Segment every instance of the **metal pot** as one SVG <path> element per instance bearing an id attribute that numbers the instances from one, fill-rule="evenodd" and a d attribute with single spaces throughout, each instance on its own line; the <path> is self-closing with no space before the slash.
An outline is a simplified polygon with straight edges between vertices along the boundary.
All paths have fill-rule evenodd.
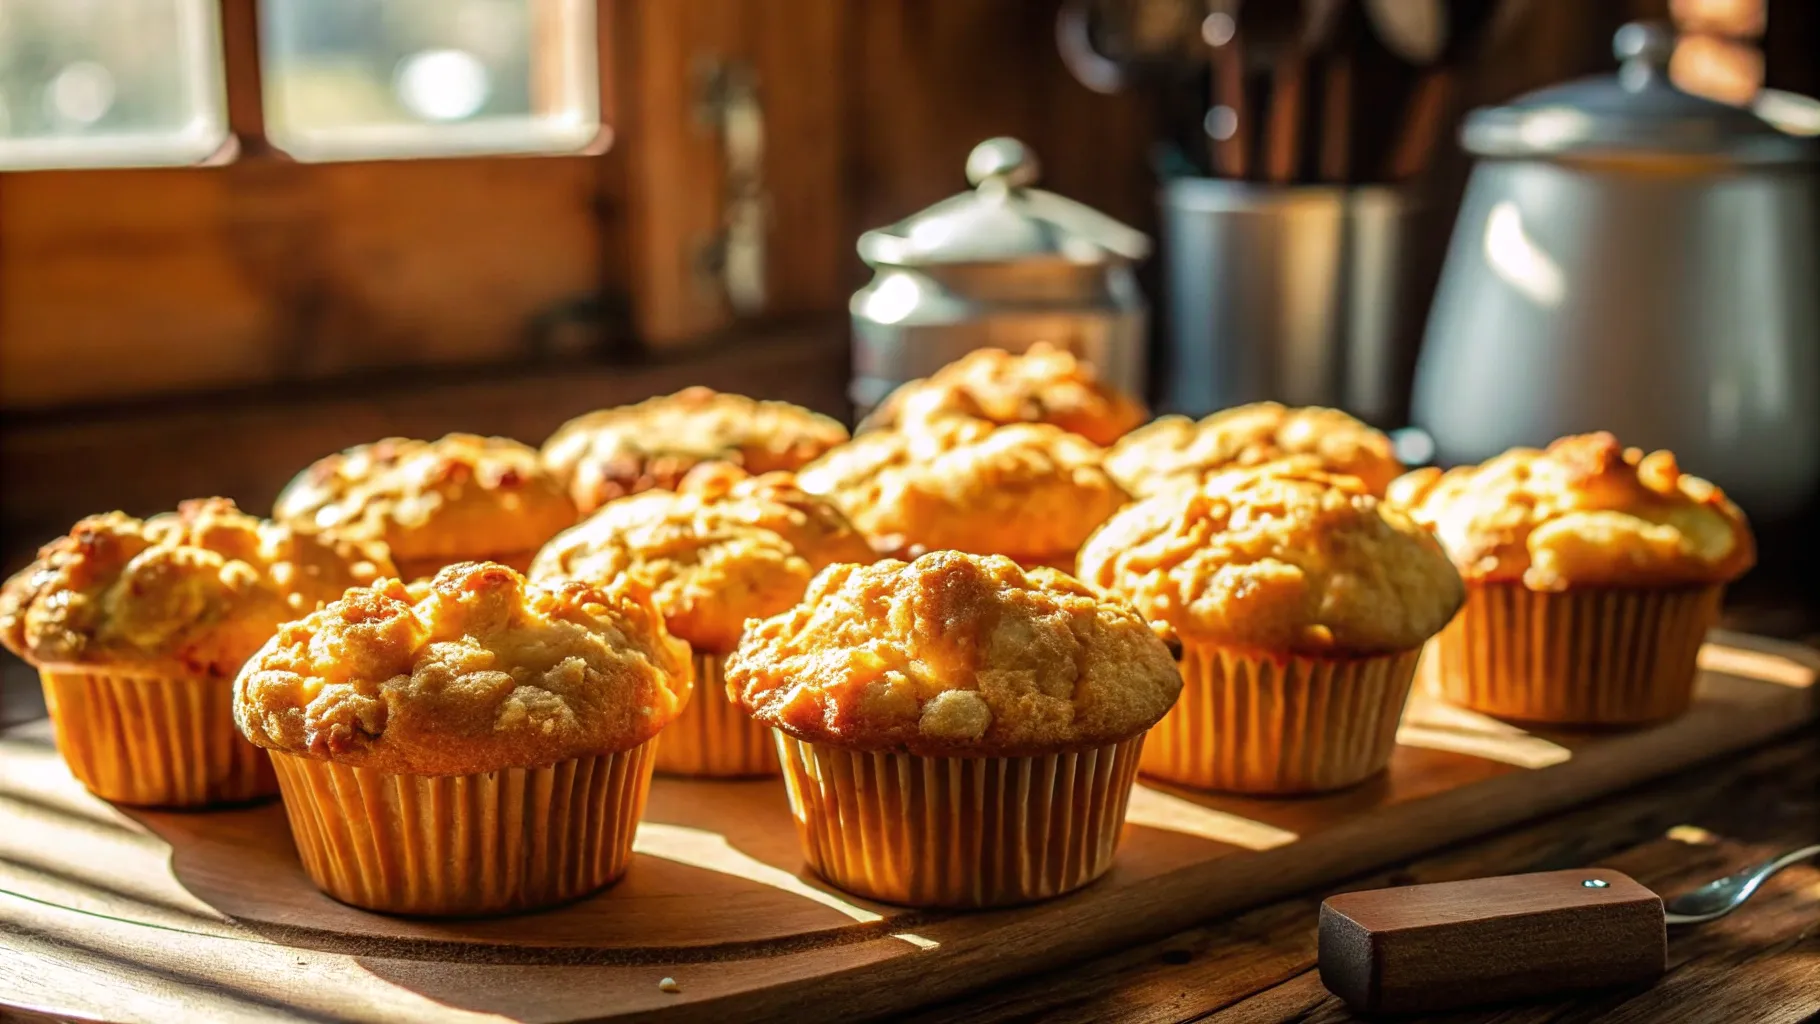
<path id="1" fill-rule="evenodd" d="M 899 384 L 928 374 L 973 349 L 989 346 L 1020 352 L 1039 340 L 1068 349 L 1094 364 L 1105 379 L 1134 394 L 1145 393 L 1147 307 L 1133 275 L 1133 264 L 1149 254 L 1147 236 L 1072 200 L 1030 187 L 1038 175 L 1037 159 L 1016 139 L 996 138 L 979 144 L 968 157 L 967 176 L 976 189 L 952 197 L 899 223 L 862 234 L 857 249 L 877 275 L 851 298 L 854 370 L 849 395 L 861 416 Z"/>
<path id="2" fill-rule="evenodd" d="M 1799 507 L 1820 481 L 1820 225 L 1817 217 L 1816 140 L 1782 132 L 1751 113 L 1683 93 L 1670 84 L 1664 69 L 1673 42 L 1664 28 L 1629 24 L 1615 38 L 1621 71 L 1533 93 L 1507 106 L 1474 111 L 1462 129 L 1463 144 L 1482 158 L 1472 174 L 1430 316 L 1414 386 L 1413 419 L 1433 437 L 1442 464 L 1482 460 L 1513 445 L 1539 445 L 1563 434 L 1608 428 L 1627 444 L 1673 449 L 1687 469 L 1714 478 L 1755 515 L 1775 516 Z"/>

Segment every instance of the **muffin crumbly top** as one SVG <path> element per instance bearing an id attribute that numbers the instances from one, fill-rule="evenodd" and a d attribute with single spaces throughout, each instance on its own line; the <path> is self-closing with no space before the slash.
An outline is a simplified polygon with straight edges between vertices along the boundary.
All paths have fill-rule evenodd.
<path id="1" fill-rule="evenodd" d="M 725 668 L 730 692 L 758 721 L 805 740 L 860 750 L 908 752 L 928 756 L 1032 756 L 1115 743 L 1147 730 L 1174 704 L 1182 684 L 1169 647 L 1136 612 L 1051 569 L 1022 570 L 1010 559 L 945 551 L 902 562 L 834 566 L 819 575 L 795 609 L 752 625 Z"/>
<path id="2" fill-rule="evenodd" d="M 754 474 L 797 469 L 849 437 L 845 427 L 833 419 L 788 402 L 759 400 L 697 386 L 635 404 L 588 413 L 563 425 L 543 444 L 543 464 L 563 482 L 580 510 L 585 514 L 613 499 L 653 488 L 674 489 L 689 470 L 703 462 L 728 461 Z"/>
<path id="3" fill-rule="evenodd" d="M 1129 434 L 1108 452 L 1106 467 L 1128 491 L 1141 497 L 1181 484 L 1198 482 L 1217 472 L 1287 460 L 1296 467 L 1358 477 L 1370 493 L 1379 496 L 1402 470 L 1387 436 L 1339 410 L 1317 407 L 1289 407 L 1273 402 L 1260 402 L 1221 411 L 1196 421 L 1179 416 L 1164 416 Z"/>
<path id="4" fill-rule="evenodd" d="M 1463 582 L 1433 538 L 1408 518 L 1381 505 L 1356 478 L 1278 466 L 1218 474 L 1197 487 L 1178 487 L 1131 505 L 1110 520 L 1082 549 L 1078 575 L 1090 584 L 1131 602 L 1145 616 L 1170 623 L 1185 641 L 1202 641 L 1252 650 L 1338 657 L 1415 649 L 1446 625 L 1464 601 Z"/>
<path id="5" fill-rule="evenodd" d="M 763 618 L 786 611 L 798 601 L 815 573 L 834 562 L 870 562 L 875 558 L 868 544 L 831 503 L 800 491 L 786 472 L 750 477 L 728 464 L 703 464 L 685 477 L 679 492 L 654 490 L 609 502 L 589 518 L 552 540 L 539 554 L 529 573 L 534 580 L 561 578 L 604 583 L 631 572 L 648 583 L 671 631 L 700 651 L 722 655 L 734 648 L 747 618 Z"/>
<path id="6" fill-rule="evenodd" d="M 1482 464 L 1443 471 L 1430 467 L 1408 473 L 1390 487 L 1390 501 L 1433 531 L 1465 577 L 1476 582 L 1519 582 L 1536 591 L 1556 591 L 1572 586 L 1671 586 L 1728 582 L 1748 570 L 1756 559 L 1753 537 L 1743 514 L 1714 484 L 1681 472 L 1671 452 L 1623 448 L 1610 433 L 1595 433 L 1558 439 L 1545 450 L 1515 448 Z"/>
<path id="7" fill-rule="evenodd" d="M 280 624 L 306 614 L 349 589 L 395 571 L 383 548 L 301 531 L 244 514 L 227 498 L 184 501 L 176 511 L 141 520 L 116 511 L 89 517 L 41 549 L 36 560 L 0 587 L 0 641 L 20 656 L 38 665 L 109 665 L 149 672 L 230 679 Z"/>
<path id="8" fill-rule="evenodd" d="M 575 508 L 557 481 L 541 469 L 536 450 L 511 439 L 454 433 L 432 442 L 391 437 L 319 459 L 290 482 L 276 500 L 274 518 L 303 528 L 334 529 L 349 536 L 385 541 L 398 563 L 510 556 L 533 551 L 576 520 Z"/>
<path id="9" fill-rule="evenodd" d="M 1038 342 L 1021 355 L 994 348 L 978 349 L 947 365 L 928 378 L 905 383 L 889 395 L 860 427 L 862 431 L 874 429 L 912 429 L 931 420 L 955 416 L 971 417 L 999 424 L 1038 422 L 1054 424 L 1100 445 L 1109 445 L 1145 421 L 1149 414 L 1141 402 L 1098 379 L 1091 364 L 1077 360 L 1073 353 Z"/>
<path id="10" fill-rule="evenodd" d="M 236 683 L 235 716 L 243 735 L 261 747 L 394 773 L 449 775 L 545 766 L 573 758 L 628 750 L 648 740 L 677 715 L 692 693 L 692 672 L 686 646 L 668 634 L 643 585 L 623 580 L 602 587 L 567 581 L 555 586 L 529 585 L 514 569 L 493 563 L 459 563 L 409 587 L 390 578 L 358 590 L 299 621 L 287 624 L 247 663 Z"/>
<path id="11" fill-rule="evenodd" d="M 908 556 L 944 549 L 1008 556 L 1023 562 L 1045 562 L 1068 555 L 1127 498 L 1101 466 L 1102 449 L 1078 435 L 1049 424 L 1022 423 L 998 427 L 978 420 L 950 419 L 913 431 L 881 431 L 863 434 L 801 470 L 797 479 L 804 490 L 829 496 L 883 555 Z"/>

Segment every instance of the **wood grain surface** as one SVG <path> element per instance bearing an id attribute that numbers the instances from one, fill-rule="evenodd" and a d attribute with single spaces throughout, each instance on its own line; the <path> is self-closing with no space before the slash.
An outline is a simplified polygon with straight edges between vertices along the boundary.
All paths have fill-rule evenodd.
<path id="1" fill-rule="evenodd" d="M 1811 728 L 1745 755 L 1698 766 L 1576 810 L 1150 942 L 901 1017 L 902 1024 L 1232 1024 L 1337 1024 L 1361 1019 L 1322 987 L 1316 971 L 1316 929 L 1320 903 L 1329 892 L 1471 878 L 1504 873 L 1596 865 L 1620 869 L 1664 894 L 1676 894 L 1793 848 L 1820 841 L 1820 733 Z M 1736 913 L 1711 924 L 1669 931 L 1667 975 L 1654 985 L 1396 1020 L 1401 1024 L 1574 1024 L 1593 1021 L 1693 1024 L 1812 1021 L 1820 1012 L 1820 868 L 1812 864 L 1784 870 Z"/>
<path id="2" fill-rule="evenodd" d="M 846 898 L 805 877 L 779 786 L 658 782 L 635 863 L 625 882 L 597 898 L 548 913 L 481 922 L 421 922 L 358 913 L 324 899 L 304 880 L 275 804 L 211 814 L 128 813 L 87 796 L 68 776 L 39 723 L 0 740 L 0 926 L 12 934 L 0 954 L 0 1002 L 24 1009 L 106 1019 L 472 1019 L 489 1013 L 520 1020 L 636 1019 L 844 1019 L 897 1011 L 1147 940 L 1235 911 L 1585 800 L 1794 729 L 1814 715 L 1814 660 L 1802 650 L 1724 636 L 1708 657 L 1728 670 L 1705 672 L 1695 713 L 1644 733 L 1535 736 L 1418 700 L 1389 775 L 1344 793 L 1292 802 L 1220 798 L 1148 786 L 1137 796 L 1121 861 L 1104 881 L 1064 900 L 987 914 L 917 914 Z M 1312 951 L 1313 924 L 1306 920 L 1300 947 L 1240 949 L 1228 928 L 1207 933 L 1228 951 L 1212 958 L 1225 990 L 1249 977 L 1260 990 Z M 678 994 L 657 988 L 665 976 L 680 983 Z"/>

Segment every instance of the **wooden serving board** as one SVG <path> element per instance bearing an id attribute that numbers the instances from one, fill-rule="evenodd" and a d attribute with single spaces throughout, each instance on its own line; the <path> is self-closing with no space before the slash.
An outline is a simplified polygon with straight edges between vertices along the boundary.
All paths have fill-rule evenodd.
<path id="1" fill-rule="evenodd" d="M 657 780 L 629 875 L 601 896 L 542 914 L 461 922 L 409 920 L 364 913 L 324 898 L 303 875 L 277 803 L 202 814 L 118 809 L 85 793 L 64 768 L 41 721 L 0 737 L 0 1004 L 47 1013 L 118 1020 L 325 1018 L 379 1020 L 832 1020 L 887 1013 L 1159 935 L 1586 800 L 1792 730 L 1816 716 L 1816 657 L 1808 648 L 1718 633 L 1704 649 L 1698 706 L 1682 719 L 1640 732 L 1536 735 L 1415 696 L 1389 773 L 1341 794 L 1287 801 L 1218 797 L 1140 783 L 1117 864 L 1106 878 L 1060 901 L 985 913 L 919 913 L 857 900 L 824 886 L 804 870 L 781 783 Z"/>

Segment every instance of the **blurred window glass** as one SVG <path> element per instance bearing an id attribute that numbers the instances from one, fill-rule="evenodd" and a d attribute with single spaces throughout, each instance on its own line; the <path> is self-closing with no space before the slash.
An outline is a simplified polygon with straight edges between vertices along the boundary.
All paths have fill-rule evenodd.
<path id="1" fill-rule="evenodd" d="M 227 139 L 218 0 L 0 0 L 0 168 L 178 165 L 196 163 L 216 153 Z"/>
<path id="2" fill-rule="evenodd" d="M 262 68 L 267 134 L 273 145 L 302 160 L 525 152 L 572 152 L 588 146 L 600 133 L 594 0 L 261 0 Z"/>

